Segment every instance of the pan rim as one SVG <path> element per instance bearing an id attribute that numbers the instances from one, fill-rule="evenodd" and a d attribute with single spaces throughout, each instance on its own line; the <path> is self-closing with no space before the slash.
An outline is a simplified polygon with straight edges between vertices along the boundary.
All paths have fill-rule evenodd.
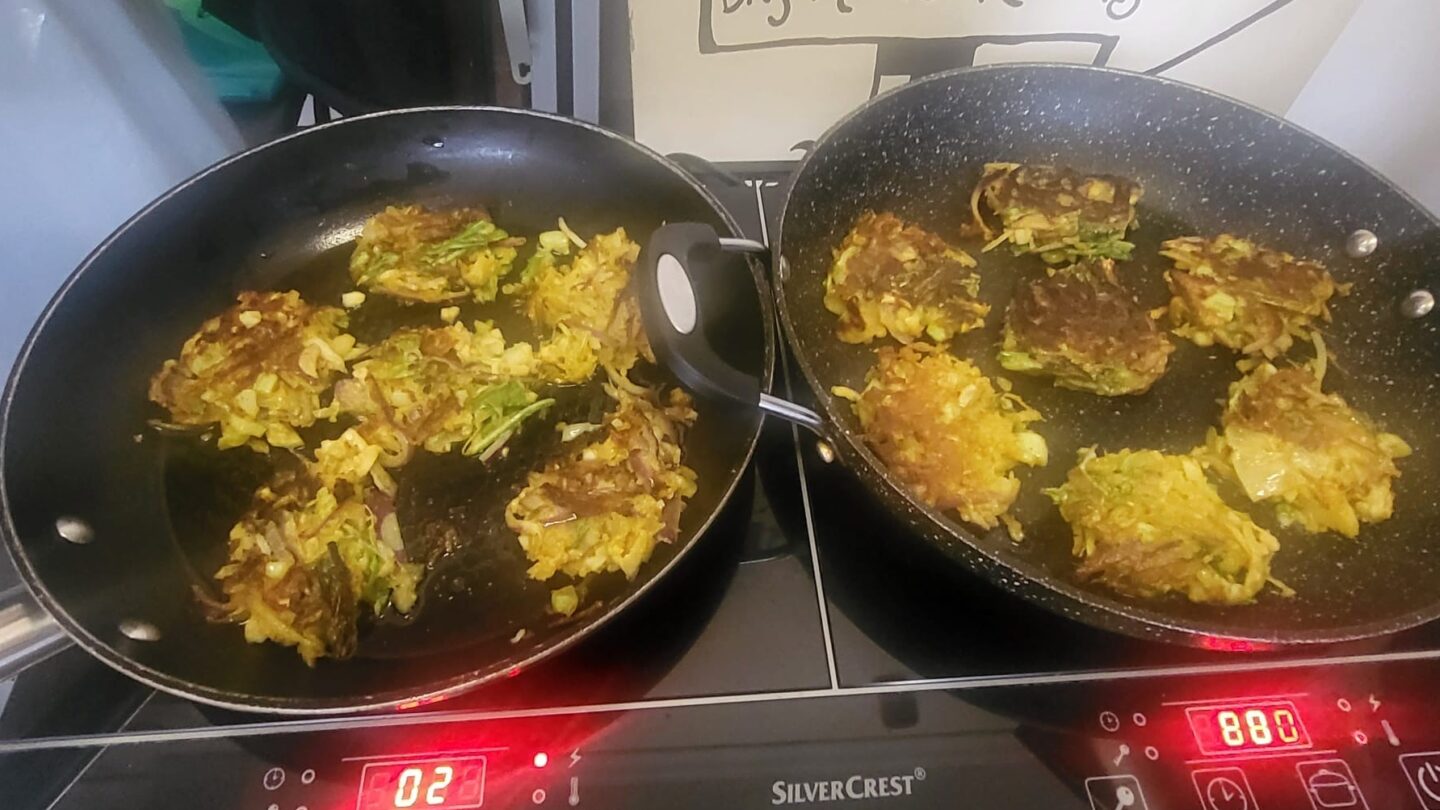
<path id="1" fill-rule="evenodd" d="M 647 593 L 692 551 L 727 507 L 750 468 L 764 423 L 758 414 L 745 442 L 741 462 L 714 507 L 690 537 L 652 576 L 594 620 L 559 641 L 486 676 L 473 671 L 440 680 L 422 690 L 386 691 L 345 700 L 260 696 L 200 686 L 146 666 L 95 635 L 74 619 L 44 584 L 21 543 L 14 521 L 6 472 L 13 399 L 37 341 L 79 280 L 110 247 L 135 225 L 178 194 L 214 174 L 276 146 L 326 130 L 382 118 L 441 113 L 512 116 L 542 120 L 591 132 L 620 144 L 662 166 L 699 196 L 716 214 L 733 237 L 742 233 L 732 213 L 686 169 L 667 157 L 629 137 L 595 124 L 555 113 L 490 105 L 432 105 L 388 110 L 349 117 L 299 130 L 222 158 L 176 184 L 138 210 L 93 248 L 59 286 L 31 327 L 17 354 L 0 399 L 0 532 L 10 559 L 32 597 L 51 615 L 70 639 L 100 661 L 154 689 L 221 709 L 295 716 L 324 716 L 410 708 L 447 699 L 521 672 L 570 648 L 609 623 Z M 778 348 L 773 295 L 756 259 L 745 260 L 756 288 L 764 340 L 761 381 L 766 390 L 772 384 Z"/>
<path id="2" fill-rule="evenodd" d="M 774 284 L 777 310 L 786 339 L 826 421 L 843 440 L 834 444 L 844 464 L 868 472 L 886 483 L 882 489 L 867 486 L 895 517 L 906 518 L 905 511 L 924 515 L 924 526 L 905 521 L 923 544 L 992 581 L 1011 594 L 1063 616 L 1096 627 L 1144 639 L 1206 649 L 1230 649 L 1254 652 L 1344 643 L 1393 634 L 1440 618 L 1440 602 L 1384 619 L 1312 629 L 1245 632 L 1219 622 L 1182 620 L 1163 612 L 1122 601 L 1119 597 L 1082 588 L 1037 569 L 1010 561 L 989 547 L 968 527 L 918 500 L 907 488 L 892 478 L 885 466 L 855 433 L 841 428 L 841 416 L 800 346 L 786 293 L 787 278 Z M 819 136 L 791 174 L 791 186 L 784 200 L 771 254 L 777 267 L 784 266 L 785 227 L 790 218 L 794 183 L 806 174 L 815 156 L 856 120 L 891 97 L 962 75 L 1044 70 L 1081 72 L 1156 83 L 1230 104 L 1313 140 L 1376 178 L 1440 231 L 1440 218 L 1380 172 L 1342 148 L 1300 126 L 1256 106 L 1203 87 L 1157 75 L 1082 64 L 1046 62 L 1023 62 L 960 68 L 936 73 L 886 90 L 848 113 Z M 989 568 L 1009 572 L 1013 577 L 986 576 Z"/>

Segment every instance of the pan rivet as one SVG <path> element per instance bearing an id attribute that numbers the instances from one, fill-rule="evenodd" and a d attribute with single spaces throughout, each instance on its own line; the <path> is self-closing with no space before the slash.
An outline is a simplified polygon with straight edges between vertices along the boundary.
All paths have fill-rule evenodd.
<path id="1" fill-rule="evenodd" d="M 1435 303 L 1434 295 L 1426 289 L 1412 291 L 1401 303 L 1400 307 L 1401 313 L 1404 317 L 1414 319 L 1426 316 L 1434 309 Z"/>
<path id="2" fill-rule="evenodd" d="M 132 640 L 146 642 L 158 641 L 161 637 L 159 629 L 151 623 L 135 619 L 124 619 L 119 622 L 118 629 L 123 635 Z"/>
<path id="3" fill-rule="evenodd" d="M 790 266 L 788 261 L 783 255 L 779 259 L 777 267 L 779 280 L 782 282 L 788 282 L 790 274 Z"/>
<path id="4" fill-rule="evenodd" d="M 1363 258 L 1372 255 L 1378 247 L 1378 238 L 1372 231 L 1361 229 L 1353 232 L 1347 239 L 1345 245 L 1346 253 L 1353 258 Z"/>
<path id="5" fill-rule="evenodd" d="M 822 461 L 828 464 L 834 462 L 836 455 L 835 451 L 829 443 L 823 440 L 816 442 L 816 451 Z"/>
<path id="6" fill-rule="evenodd" d="M 63 539 L 69 542 L 82 545 L 90 543 L 94 538 L 94 533 L 91 527 L 84 521 L 74 517 L 62 516 L 55 521 L 56 533 Z"/>

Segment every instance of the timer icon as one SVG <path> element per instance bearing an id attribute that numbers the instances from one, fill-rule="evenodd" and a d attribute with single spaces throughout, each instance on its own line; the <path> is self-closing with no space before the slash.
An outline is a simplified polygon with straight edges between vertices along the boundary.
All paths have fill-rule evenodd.
<path id="1" fill-rule="evenodd" d="M 1239 767 L 1224 767 L 1197 770 L 1192 773 L 1192 780 L 1205 810 L 1256 810 L 1257 806 L 1252 789 L 1244 772 Z"/>
<path id="2" fill-rule="evenodd" d="M 1207 785 L 1206 794 L 1207 804 L 1214 810 L 1249 810 L 1249 803 L 1244 791 L 1239 785 L 1225 777 L 1217 777 Z"/>
<path id="3" fill-rule="evenodd" d="M 266 791 L 273 791 L 278 789 L 284 784 L 286 775 L 283 769 L 276 767 L 272 767 L 267 771 L 262 779 L 262 784 Z"/>

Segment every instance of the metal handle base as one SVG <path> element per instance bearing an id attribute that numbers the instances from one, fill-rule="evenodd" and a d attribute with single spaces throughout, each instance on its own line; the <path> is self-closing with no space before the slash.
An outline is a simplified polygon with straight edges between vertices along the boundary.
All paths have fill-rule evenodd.
<path id="1" fill-rule="evenodd" d="M 69 646 L 70 640 L 53 618 L 35 601 L 23 587 L 15 587 L 0 593 L 0 681 L 8 680 L 30 666 Z"/>

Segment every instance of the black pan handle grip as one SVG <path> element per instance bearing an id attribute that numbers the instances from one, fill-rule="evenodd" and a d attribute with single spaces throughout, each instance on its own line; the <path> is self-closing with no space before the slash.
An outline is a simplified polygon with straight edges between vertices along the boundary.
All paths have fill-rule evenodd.
<path id="1" fill-rule="evenodd" d="M 750 239 L 721 239 L 710 225 L 698 223 L 671 223 L 656 229 L 642 250 L 637 267 L 636 288 L 645 329 L 657 361 L 672 372 L 685 387 L 704 399 L 725 401 L 762 410 L 824 434 L 824 423 L 814 411 L 764 393 L 759 380 L 734 368 L 716 354 L 707 334 L 703 297 L 697 291 L 696 278 L 708 278 L 725 271 L 724 253 L 734 251 L 765 253 L 768 248 Z M 712 291 L 734 286 L 723 283 L 704 285 Z"/>
<path id="2" fill-rule="evenodd" d="M 717 355 L 705 334 L 705 320 L 694 276 L 718 273 L 724 263 L 719 238 L 711 226 L 698 223 L 676 223 L 662 226 L 653 233 L 640 255 L 637 291 L 646 332 L 658 361 L 675 375 L 683 385 L 703 398 L 729 400 L 752 408 L 758 405 L 761 389 L 759 380 L 736 369 Z"/>

